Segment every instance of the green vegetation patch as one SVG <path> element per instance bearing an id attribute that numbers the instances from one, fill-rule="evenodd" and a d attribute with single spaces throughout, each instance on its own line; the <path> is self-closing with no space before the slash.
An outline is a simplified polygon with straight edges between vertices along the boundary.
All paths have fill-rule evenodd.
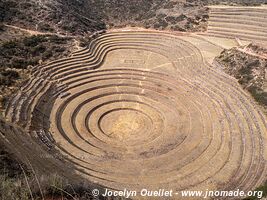
<path id="1" fill-rule="evenodd" d="M 34 66 L 41 62 L 45 61 L 54 57 L 58 57 L 62 52 L 66 51 L 66 47 L 65 47 L 70 39 L 68 38 L 62 38 L 57 36 L 47 35 L 40 35 L 36 36 L 26 37 L 19 40 L 13 40 L 5 42 L 0 45 L 0 85 L 11 86 L 14 82 L 16 80 L 20 78 L 19 74 L 16 70 L 26 69 L 30 65 Z"/>

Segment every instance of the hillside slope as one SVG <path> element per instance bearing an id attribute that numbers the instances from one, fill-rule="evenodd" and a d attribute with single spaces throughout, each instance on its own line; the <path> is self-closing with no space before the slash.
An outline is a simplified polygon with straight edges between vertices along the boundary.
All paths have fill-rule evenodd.
<path id="1" fill-rule="evenodd" d="M 259 5 L 267 2 L 266 0 L 255 0 L 251 1 L 245 0 L 227 0 L 223 1 L 213 0 L 152 0 L 148 1 L 144 0 L 100 0 L 96 1 L 92 0 L 23 0 L 19 1 L 13 0 L 0 0 L 0 22 L 6 23 L 34 30 L 49 32 L 55 32 L 65 34 L 80 35 L 106 29 L 112 27 L 135 26 L 150 28 L 186 31 L 201 31 L 205 30 L 208 17 L 208 9 L 203 5 L 217 4 L 221 3 L 226 4 L 253 5 Z"/>
<path id="2" fill-rule="evenodd" d="M 47 0 L 34 1 L 34 0 L 27 1 L 25 0 L 18 2 L 14 0 L 2 0 L 0 3 L 0 22 L 2 22 L 29 28 L 35 30 L 71 34 L 75 35 L 80 34 L 91 33 L 97 31 L 106 29 L 108 27 L 119 27 L 131 25 L 149 28 L 162 29 L 170 29 L 184 31 L 197 31 L 204 30 L 208 16 L 208 9 L 203 7 L 202 1 L 189 2 L 173 0 L 153 0 L 149 1 L 141 0 L 134 0 L 130 1 L 124 0 L 119 1 L 115 0 L 110 1 L 104 0 L 95 1 L 93 0 L 55 0 L 51 1 Z"/>
<path id="3" fill-rule="evenodd" d="M 223 68 L 225 72 L 232 76 L 236 78 L 241 85 L 252 94 L 256 101 L 257 101 L 262 105 L 267 108 L 267 53 L 267 49 L 255 44 L 251 44 L 247 46 L 242 48 L 233 48 L 228 50 L 224 50 L 221 55 L 216 58 L 216 60 Z"/>

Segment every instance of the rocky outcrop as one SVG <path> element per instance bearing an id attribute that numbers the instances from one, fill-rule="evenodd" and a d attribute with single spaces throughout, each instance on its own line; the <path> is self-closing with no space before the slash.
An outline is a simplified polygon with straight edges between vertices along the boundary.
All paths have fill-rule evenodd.
<path id="1" fill-rule="evenodd" d="M 233 48 L 228 50 L 224 50 L 221 55 L 216 58 L 216 60 L 223 68 L 225 72 L 236 78 L 241 85 L 252 94 L 255 99 L 262 105 L 267 106 L 267 49 L 255 44 L 251 44 L 241 48 Z"/>

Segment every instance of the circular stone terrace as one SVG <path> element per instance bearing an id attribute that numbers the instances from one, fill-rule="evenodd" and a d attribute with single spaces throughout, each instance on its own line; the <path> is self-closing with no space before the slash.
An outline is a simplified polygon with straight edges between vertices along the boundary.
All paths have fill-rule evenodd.
<path id="1" fill-rule="evenodd" d="M 234 79 L 209 65 L 198 48 L 180 36 L 173 36 L 168 34 L 138 31 L 108 33 L 95 38 L 87 48 L 74 53 L 72 57 L 55 61 L 32 71 L 32 79 L 22 87 L 20 92 L 14 96 L 6 111 L 6 117 L 11 121 L 20 125 L 34 141 L 39 142 L 43 150 L 52 154 L 52 149 L 61 153 L 66 166 L 71 165 L 79 175 L 88 180 L 106 187 L 118 190 L 126 188 L 136 190 L 144 188 L 153 189 L 163 188 L 176 190 L 193 189 L 202 190 L 211 189 L 235 190 L 233 189 L 249 190 L 264 182 L 266 175 L 266 144 L 267 120 L 253 100 L 238 84 Z M 46 166 L 45 170 L 52 170 L 55 166 L 49 166 L 36 155 L 33 163 L 40 166 Z M 20 141 L 19 137 L 10 137 L 10 139 Z M 18 147 L 23 152 L 25 147 Z"/>

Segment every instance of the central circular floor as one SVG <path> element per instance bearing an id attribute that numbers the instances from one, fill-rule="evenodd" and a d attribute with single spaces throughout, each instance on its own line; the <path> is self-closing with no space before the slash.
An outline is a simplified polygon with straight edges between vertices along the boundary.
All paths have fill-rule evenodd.
<path id="1" fill-rule="evenodd" d="M 122 109 L 117 109 L 119 110 L 114 110 L 107 113 L 101 116 L 100 123 L 100 127 L 104 134 L 114 139 L 118 140 L 122 142 L 130 142 L 139 139 L 140 141 L 144 137 L 148 135 L 152 131 L 153 123 L 152 119 L 144 113 L 138 110 Z"/>

